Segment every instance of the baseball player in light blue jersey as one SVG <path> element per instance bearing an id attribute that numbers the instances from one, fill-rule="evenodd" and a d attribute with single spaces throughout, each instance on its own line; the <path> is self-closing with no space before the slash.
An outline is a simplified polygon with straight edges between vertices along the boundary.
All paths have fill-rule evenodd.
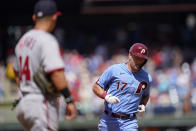
<path id="1" fill-rule="evenodd" d="M 129 61 L 125 63 L 113 65 L 107 69 L 93 86 L 93 92 L 99 97 L 105 99 L 105 109 L 100 119 L 98 126 L 98 131 L 138 131 L 138 126 L 136 117 L 136 113 L 143 115 L 145 111 L 145 107 L 147 103 L 149 98 L 150 86 L 152 79 L 150 75 L 141 68 L 147 63 L 148 55 L 148 50 L 145 45 L 140 43 L 135 43 L 137 44 L 133 44 L 129 51 L 129 56 L 128 54 Z"/>

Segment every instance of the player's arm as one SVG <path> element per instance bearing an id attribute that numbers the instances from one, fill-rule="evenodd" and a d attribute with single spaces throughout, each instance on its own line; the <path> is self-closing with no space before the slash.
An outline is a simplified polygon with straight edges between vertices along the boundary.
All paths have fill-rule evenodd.
<path id="1" fill-rule="evenodd" d="M 58 91 L 60 91 L 64 89 L 65 88 L 67 88 L 67 82 L 65 78 L 64 71 L 65 70 L 62 69 L 52 72 L 50 76 L 51 76 L 51 79 L 57 90 Z"/>
<path id="2" fill-rule="evenodd" d="M 93 92 L 99 97 L 103 99 L 105 99 L 105 97 L 107 94 L 101 86 L 99 86 L 96 82 L 93 87 Z"/>
<path id="3" fill-rule="evenodd" d="M 141 116 L 143 116 L 145 112 L 145 108 L 147 103 L 149 99 L 149 95 L 143 95 L 141 99 L 140 103 L 138 107 L 138 111 L 137 109 L 138 113 L 138 115 Z"/>
<path id="4" fill-rule="evenodd" d="M 42 39 L 41 38 L 43 44 L 41 44 L 41 56 L 42 61 L 41 65 L 44 67 L 44 71 L 48 74 L 50 75 L 50 79 L 57 91 L 59 91 L 64 97 L 66 102 L 67 102 L 65 118 L 68 120 L 71 120 L 75 118 L 77 113 L 76 113 L 77 111 L 74 102 L 72 101 L 72 97 L 70 92 L 68 86 L 65 76 L 64 71 L 64 63 L 60 54 L 60 48 L 59 48 L 57 40 L 55 40 L 55 38 L 50 35 L 45 35 L 44 37 L 46 38 Z M 56 70 L 57 69 L 59 70 Z"/>
<path id="5" fill-rule="evenodd" d="M 150 96 L 148 95 L 143 95 L 140 102 L 140 106 L 141 105 L 147 106 L 146 105 L 148 101 Z"/>
<path id="6" fill-rule="evenodd" d="M 72 99 L 72 97 L 69 91 L 66 79 L 64 74 L 64 70 L 62 69 L 60 70 L 55 71 L 50 74 L 51 79 L 57 90 L 57 91 L 61 92 L 63 96 L 64 96 L 67 103 L 66 110 L 66 114 L 65 118 L 68 120 L 71 120 L 75 118 L 77 113 L 77 111 L 74 103 Z"/>
<path id="7" fill-rule="evenodd" d="M 110 95 L 112 94 L 107 94 L 101 86 L 99 86 L 96 82 L 93 87 L 93 92 L 99 97 L 106 100 L 108 103 L 112 104 L 116 104 L 120 102 L 120 100 L 115 96 Z"/>

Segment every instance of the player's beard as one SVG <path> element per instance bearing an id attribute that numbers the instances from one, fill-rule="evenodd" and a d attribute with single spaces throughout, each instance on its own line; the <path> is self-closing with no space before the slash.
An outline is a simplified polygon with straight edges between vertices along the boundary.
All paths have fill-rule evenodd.
<path id="1" fill-rule="evenodd" d="M 133 72 L 137 72 L 145 65 L 146 61 L 142 64 L 135 64 L 134 62 L 130 62 L 130 66 L 133 71 Z"/>
<path id="2" fill-rule="evenodd" d="M 130 62 L 130 66 L 132 70 L 132 72 L 138 72 L 141 68 L 141 66 L 139 65 L 134 64 L 136 63 Z"/>
<path id="3" fill-rule="evenodd" d="M 137 64 L 135 63 L 133 59 L 129 59 L 128 64 L 130 67 L 132 71 L 132 72 L 136 72 L 140 71 L 141 68 L 146 64 L 147 60 L 146 59 L 143 63 Z"/>

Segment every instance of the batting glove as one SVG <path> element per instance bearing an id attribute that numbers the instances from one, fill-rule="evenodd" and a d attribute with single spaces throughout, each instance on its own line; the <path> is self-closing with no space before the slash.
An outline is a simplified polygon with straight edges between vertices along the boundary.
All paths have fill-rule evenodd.
<path id="1" fill-rule="evenodd" d="M 139 115 L 142 116 L 144 115 L 145 111 L 145 105 L 141 104 L 143 105 L 139 105 L 137 110 Z"/>
<path id="2" fill-rule="evenodd" d="M 113 95 L 109 94 L 105 96 L 105 100 L 109 103 L 112 104 L 116 104 L 120 102 L 120 100 L 115 96 L 111 96 Z"/>

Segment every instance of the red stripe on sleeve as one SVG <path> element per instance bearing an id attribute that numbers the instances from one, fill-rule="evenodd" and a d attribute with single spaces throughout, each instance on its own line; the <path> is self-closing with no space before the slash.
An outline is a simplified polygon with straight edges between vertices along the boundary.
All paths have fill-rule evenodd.
<path id="1" fill-rule="evenodd" d="M 51 74 L 53 72 L 61 70 L 65 70 L 65 68 L 56 68 L 58 69 L 54 69 L 46 72 L 46 74 Z"/>

